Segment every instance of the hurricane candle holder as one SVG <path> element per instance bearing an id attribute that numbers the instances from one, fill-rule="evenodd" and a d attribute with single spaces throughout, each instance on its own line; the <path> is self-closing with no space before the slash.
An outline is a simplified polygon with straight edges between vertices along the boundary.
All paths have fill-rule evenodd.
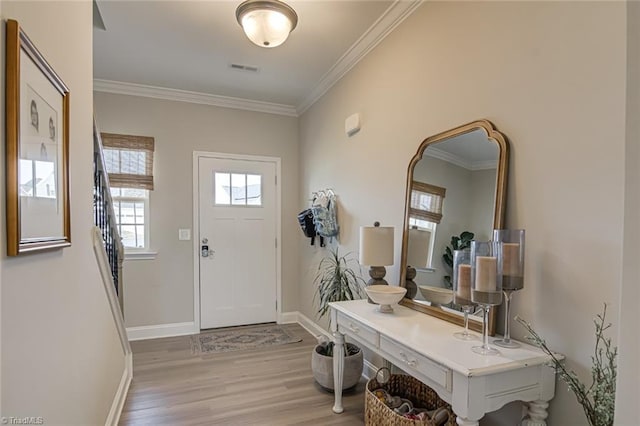
<path id="1" fill-rule="evenodd" d="M 477 353 L 483 355 L 495 355 L 499 353 L 495 348 L 490 347 L 488 337 L 489 313 L 492 306 L 496 306 L 502 304 L 502 281 L 501 277 L 502 265 L 501 246 L 491 241 L 487 242 L 471 241 L 471 300 L 482 307 L 484 312 L 483 321 L 483 342 L 481 346 L 475 346 L 471 349 Z"/>
<path id="2" fill-rule="evenodd" d="M 505 300 L 505 313 L 504 338 L 492 341 L 496 345 L 507 348 L 515 348 L 520 347 L 519 343 L 510 339 L 510 322 L 511 314 L 510 312 L 511 300 L 513 293 L 524 288 L 524 261 L 525 239 L 525 230 L 519 229 L 514 230 L 502 229 L 493 231 L 493 240 L 501 246 L 502 268 L 502 289 Z"/>
<path id="3" fill-rule="evenodd" d="M 474 334 L 469 333 L 468 326 L 468 315 L 473 312 L 474 304 L 471 299 L 471 254 L 470 249 L 464 249 L 462 250 L 454 250 L 453 255 L 453 303 L 461 306 L 464 314 L 464 331 L 454 333 L 454 337 L 463 340 L 474 340 L 478 337 Z"/>

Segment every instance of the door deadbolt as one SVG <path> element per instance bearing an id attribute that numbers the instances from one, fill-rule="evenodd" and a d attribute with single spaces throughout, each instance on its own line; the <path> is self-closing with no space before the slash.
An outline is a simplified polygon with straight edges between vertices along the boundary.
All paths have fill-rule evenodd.
<path id="1" fill-rule="evenodd" d="M 201 256 L 205 258 L 210 256 L 210 252 L 208 243 L 208 239 L 207 238 L 203 238 L 202 240 L 201 251 Z"/>

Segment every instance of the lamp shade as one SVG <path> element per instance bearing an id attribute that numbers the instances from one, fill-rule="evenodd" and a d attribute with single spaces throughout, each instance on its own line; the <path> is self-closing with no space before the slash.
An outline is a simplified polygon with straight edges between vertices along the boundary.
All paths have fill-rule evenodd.
<path id="1" fill-rule="evenodd" d="M 277 0 L 247 0 L 238 6 L 236 13 L 236 17 L 238 22 L 242 27 L 247 37 L 256 45 L 269 48 L 276 47 L 284 43 L 292 30 L 297 26 L 297 14 L 289 5 Z"/>
<path id="2" fill-rule="evenodd" d="M 371 227 L 360 227 L 360 233 L 359 260 L 361 264 L 372 266 L 384 266 L 393 265 L 394 261 L 394 227 L 387 227 L 373 226 Z"/>
<path id="3" fill-rule="evenodd" d="M 431 232 L 427 230 L 415 229 L 409 229 L 407 253 L 407 265 L 417 268 L 424 268 L 429 266 L 427 264 L 431 238 Z"/>

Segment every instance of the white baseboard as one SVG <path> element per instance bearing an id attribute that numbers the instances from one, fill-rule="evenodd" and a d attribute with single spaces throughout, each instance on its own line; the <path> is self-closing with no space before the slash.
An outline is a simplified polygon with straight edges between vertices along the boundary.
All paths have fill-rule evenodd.
<path id="1" fill-rule="evenodd" d="M 300 312 L 295 312 L 291 313 L 287 313 L 289 319 L 297 316 L 297 320 L 292 322 L 296 322 L 311 334 L 315 336 L 319 340 L 323 339 L 332 340 L 332 337 L 330 333 Z M 362 376 L 366 379 L 369 380 L 374 377 L 379 369 L 379 367 L 364 358 L 364 363 Z"/>
<path id="2" fill-rule="evenodd" d="M 293 312 L 284 312 L 279 315 L 278 325 L 279 324 L 286 324 L 297 323 L 298 321 L 299 312 L 295 311 Z"/>
<path id="3" fill-rule="evenodd" d="M 118 387 L 105 423 L 105 426 L 117 426 L 119 422 L 120 418 L 125 402 L 132 379 L 132 354 L 130 353 L 125 356 L 125 368 L 120 383 Z"/>
<path id="4" fill-rule="evenodd" d="M 364 362 L 363 372 L 362 375 L 368 380 L 372 379 L 376 374 L 380 367 L 377 366 L 369 361 L 369 360 L 365 359 Z"/>
<path id="5" fill-rule="evenodd" d="M 200 331 L 195 329 L 195 322 L 184 322 L 182 323 L 175 323 L 155 325 L 149 326 L 129 327 L 126 329 L 129 341 L 142 340 L 158 338 L 180 336 L 185 335 L 196 334 Z"/>
<path id="6" fill-rule="evenodd" d="M 332 340 L 332 337 L 330 333 L 300 312 L 297 312 L 297 322 L 311 334 L 319 340 Z"/>

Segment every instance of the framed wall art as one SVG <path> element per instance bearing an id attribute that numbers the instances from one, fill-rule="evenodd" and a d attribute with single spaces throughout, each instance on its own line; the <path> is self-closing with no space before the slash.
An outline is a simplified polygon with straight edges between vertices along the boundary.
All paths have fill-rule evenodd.
<path id="1" fill-rule="evenodd" d="M 6 20 L 6 185 L 7 255 L 14 256 L 31 252 L 65 247 L 71 245 L 70 226 L 69 180 L 69 89 L 46 61 L 15 20 Z"/>

